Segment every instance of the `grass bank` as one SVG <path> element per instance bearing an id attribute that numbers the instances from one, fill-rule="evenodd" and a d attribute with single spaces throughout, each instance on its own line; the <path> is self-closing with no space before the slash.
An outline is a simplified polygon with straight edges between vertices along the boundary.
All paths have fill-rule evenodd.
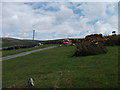
<path id="1" fill-rule="evenodd" d="M 32 77 L 34 80 L 35 88 L 117 88 L 118 86 L 118 46 L 110 47 L 106 47 L 108 48 L 108 52 L 105 54 L 91 56 L 79 57 L 72 57 L 73 54 L 75 50 L 75 47 L 73 46 L 69 46 L 71 47 L 61 47 L 43 51 L 34 53 L 29 55 L 24 56 L 15 58 L 9 60 L 3 61 L 3 87 L 7 87 L 12 88 L 10 87 L 21 88 L 27 88 L 26 83 L 29 77 Z"/>

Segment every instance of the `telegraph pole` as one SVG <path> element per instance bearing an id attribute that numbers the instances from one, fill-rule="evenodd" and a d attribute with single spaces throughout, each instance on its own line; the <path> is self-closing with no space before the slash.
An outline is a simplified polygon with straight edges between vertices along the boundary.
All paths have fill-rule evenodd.
<path id="1" fill-rule="evenodd" d="M 35 30 L 33 30 L 33 39 L 34 41 L 35 31 Z"/>

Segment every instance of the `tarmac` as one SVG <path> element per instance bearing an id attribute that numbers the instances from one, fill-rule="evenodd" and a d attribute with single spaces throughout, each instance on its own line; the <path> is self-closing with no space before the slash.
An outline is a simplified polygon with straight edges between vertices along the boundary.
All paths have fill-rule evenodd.
<path id="1" fill-rule="evenodd" d="M 58 47 L 56 46 L 50 46 L 52 47 L 48 47 L 40 49 L 30 51 L 17 54 L 13 55 L 7 56 L 0 58 L 0 61 L 2 61 L 10 59 L 17 57 L 23 56 L 36 52 L 42 51 L 54 48 Z"/>

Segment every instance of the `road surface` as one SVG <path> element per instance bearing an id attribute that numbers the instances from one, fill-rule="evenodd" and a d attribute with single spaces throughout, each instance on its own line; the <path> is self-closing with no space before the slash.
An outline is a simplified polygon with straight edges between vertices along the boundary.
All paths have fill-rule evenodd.
<path id="1" fill-rule="evenodd" d="M 7 56 L 0 58 L 0 61 L 8 60 L 9 59 L 21 56 L 27 55 L 32 53 L 41 51 L 51 49 L 56 47 L 58 46 L 50 46 L 52 47 L 48 47 L 44 48 L 31 51 L 21 53 L 13 55 Z"/>

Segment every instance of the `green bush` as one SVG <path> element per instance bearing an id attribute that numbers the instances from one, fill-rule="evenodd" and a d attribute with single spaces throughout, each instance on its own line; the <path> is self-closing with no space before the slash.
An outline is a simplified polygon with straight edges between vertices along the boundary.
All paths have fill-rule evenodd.
<path id="1" fill-rule="evenodd" d="M 75 41 L 77 42 L 76 47 L 77 48 L 75 54 L 73 55 L 78 56 L 82 56 L 95 55 L 105 53 L 107 52 L 107 50 L 105 46 L 109 46 L 120 45 L 120 35 L 116 35 L 102 36 L 102 34 L 90 34 L 92 35 L 87 35 L 84 40 L 80 41 L 80 40 Z"/>
<path id="2" fill-rule="evenodd" d="M 102 44 L 98 42 L 86 41 L 76 44 L 76 51 L 74 55 L 75 56 L 82 56 L 95 55 L 100 54 L 108 52 L 107 51 L 106 47 Z"/>

